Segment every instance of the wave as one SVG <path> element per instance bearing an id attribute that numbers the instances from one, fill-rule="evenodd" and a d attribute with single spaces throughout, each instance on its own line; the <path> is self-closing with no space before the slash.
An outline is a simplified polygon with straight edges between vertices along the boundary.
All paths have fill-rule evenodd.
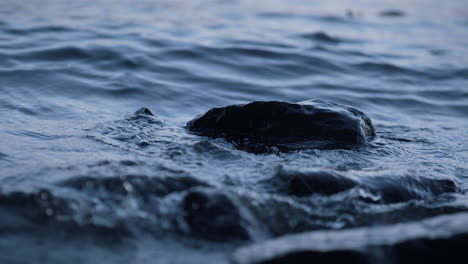
<path id="1" fill-rule="evenodd" d="M 272 19 L 288 19 L 295 18 L 311 20 L 320 21 L 318 22 L 339 23 L 348 24 L 354 21 L 352 17 L 345 14 L 341 15 L 327 14 L 329 15 L 317 15 L 305 14 L 289 12 L 288 13 L 284 12 L 261 12 L 256 15 L 261 18 Z"/>
<path id="2" fill-rule="evenodd" d="M 36 26 L 32 27 L 20 28 L 8 27 L 3 30 L 5 33 L 13 35 L 21 36 L 33 34 L 55 33 L 62 33 L 73 32 L 76 30 L 62 25 L 58 25 L 50 24 L 52 25 Z"/>
<path id="3" fill-rule="evenodd" d="M 341 38 L 335 37 L 333 37 L 329 35 L 324 32 L 319 32 L 321 31 L 313 33 L 307 34 L 303 34 L 299 36 L 302 37 L 302 38 L 315 41 L 324 43 L 337 44 L 345 42 L 349 42 L 346 40 Z"/>

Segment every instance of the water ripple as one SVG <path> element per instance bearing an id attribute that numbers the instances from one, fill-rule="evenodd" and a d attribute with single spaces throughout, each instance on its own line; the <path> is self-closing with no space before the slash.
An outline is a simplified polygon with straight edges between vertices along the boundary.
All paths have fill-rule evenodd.
<path id="1" fill-rule="evenodd" d="M 468 210 L 466 196 L 468 189 L 467 166 L 468 60 L 467 29 L 463 1 L 450 1 L 439 4 L 418 2 L 392 3 L 391 9 L 380 3 L 356 2 L 351 9 L 335 1 L 317 2 L 303 1 L 161 1 L 99 0 L 74 3 L 52 0 L 39 3 L 0 1 L 0 187 L 0 233 L 7 235 L 0 244 L 24 247 L 29 252 L 68 256 L 60 249 L 54 235 L 63 233 L 73 244 L 93 245 L 79 255 L 94 260 L 114 259 L 115 252 L 101 254 L 97 250 L 132 237 L 132 246 L 124 246 L 130 257 L 122 262 L 145 263 L 155 258 L 176 262 L 175 255 L 200 256 L 188 262 L 221 263 L 229 261 L 227 255 L 238 245 L 303 231 L 339 229 L 414 221 L 433 216 Z M 212 108 L 258 100 L 302 101 L 315 98 L 350 105 L 365 112 L 373 121 L 377 135 L 373 142 L 358 148 L 333 150 L 308 149 L 286 153 L 253 154 L 240 150 L 222 138 L 199 137 L 183 128 L 188 121 Z M 165 244 L 166 238 L 174 243 L 173 256 L 145 242 Z M 52 263 L 65 262 L 26 254 L 24 264 L 33 258 Z M 35 235 L 42 239 L 38 250 L 29 250 Z M 147 107 L 154 115 L 135 113 L 142 106 Z M 88 235 L 91 242 L 79 239 Z M 8 261 L 10 250 L 4 250 Z"/>

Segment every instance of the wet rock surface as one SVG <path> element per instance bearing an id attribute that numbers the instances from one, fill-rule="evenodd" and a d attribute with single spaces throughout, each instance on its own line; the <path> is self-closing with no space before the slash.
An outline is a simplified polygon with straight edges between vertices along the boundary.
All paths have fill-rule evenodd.
<path id="1" fill-rule="evenodd" d="M 183 209 L 185 215 L 184 219 L 189 226 L 191 233 L 209 240 L 217 241 L 236 240 L 244 240 L 249 238 L 248 232 L 242 225 L 242 219 L 238 208 L 224 193 L 215 192 L 212 190 L 193 190 L 185 196 L 182 203 Z"/>
<path id="2" fill-rule="evenodd" d="M 283 194 L 301 197 L 316 194 L 330 195 L 353 188 L 358 184 L 356 180 L 344 176 L 332 171 L 320 170 L 303 170 L 301 171 L 284 168 L 279 168 L 276 174 L 272 178 L 262 181 L 263 184 L 271 187 L 272 191 Z"/>
<path id="3" fill-rule="evenodd" d="M 144 107 L 141 108 L 136 111 L 135 111 L 134 115 L 143 115 L 154 116 L 154 115 L 148 108 Z"/>
<path id="4" fill-rule="evenodd" d="M 270 264 L 275 263 L 401 263 L 466 263 L 468 248 L 468 213 L 440 216 L 417 222 L 387 226 L 359 228 L 336 231 L 318 231 L 292 235 L 239 249 L 233 254 L 233 263 L 239 264 L 256 263 Z"/>
<path id="5" fill-rule="evenodd" d="M 276 193 L 296 197 L 304 197 L 315 195 L 331 196 L 343 192 L 359 192 L 363 200 L 372 203 L 382 203 L 386 204 L 406 202 L 412 200 L 433 200 L 444 194 L 453 194 L 461 192 L 458 181 L 450 177 L 442 178 L 438 178 L 408 174 L 401 174 L 403 175 L 382 173 L 373 177 L 361 177 L 352 173 L 335 170 L 313 169 L 302 169 L 283 167 L 279 167 L 273 176 L 260 182 L 263 187 L 271 193 Z"/>
<path id="6" fill-rule="evenodd" d="M 274 101 L 257 101 L 242 105 L 233 105 L 225 107 L 212 109 L 203 115 L 194 119 L 187 123 L 187 129 L 196 134 L 213 137 L 222 137 L 236 142 L 239 147 L 255 152 L 262 152 L 261 147 L 254 147 L 259 144 L 276 147 L 280 150 L 288 150 L 314 148 L 324 149 L 333 148 L 343 148 L 363 144 L 375 137 L 375 131 L 371 121 L 364 113 L 354 108 L 320 100 L 310 100 L 297 103 L 293 103 Z"/>

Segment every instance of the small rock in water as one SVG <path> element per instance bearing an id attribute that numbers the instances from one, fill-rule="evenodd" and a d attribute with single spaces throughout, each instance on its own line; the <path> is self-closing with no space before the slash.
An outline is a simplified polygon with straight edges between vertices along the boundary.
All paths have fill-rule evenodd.
<path id="1" fill-rule="evenodd" d="M 309 100 L 303 102 L 293 103 L 274 101 L 257 101 L 242 105 L 233 105 L 220 108 L 215 108 L 187 123 L 186 128 L 196 134 L 213 137 L 221 137 L 240 143 L 243 149 L 246 141 L 253 146 L 260 144 L 276 147 L 282 151 L 312 148 L 326 149 L 333 148 L 340 148 L 364 144 L 375 137 L 375 131 L 371 121 L 364 113 L 354 108 L 320 100 Z M 253 152 L 262 152 L 261 148 L 255 147 Z"/>
<path id="2" fill-rule="evenodd" d="M 138 115 L 145 115 L 154 116 L 154 115 L 148 108 L 144 107 L 143 107 L 139 109 L 133 114 Z"/>

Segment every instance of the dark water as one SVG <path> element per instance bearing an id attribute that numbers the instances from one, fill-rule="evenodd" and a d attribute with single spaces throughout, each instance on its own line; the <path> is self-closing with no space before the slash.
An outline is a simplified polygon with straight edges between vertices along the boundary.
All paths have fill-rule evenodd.
<path id="1" fill-rule="evenodd" d="M 0 1 L 0 259 L 4 263 L 85 263 L 147 263 L 157 259 L 159 263 L 228 263 L 230 253 L 238 247 L 301 231 L 336 229 L 415 221 L 432 216 L 468 210 L 468 85 L 468 7 L 465 1 L 363 1 L 344 4 L 336 1 L 139 1 Z M 302 101 L 317 98 L 355 107 L 370 115 L 378 136 L 368 147 L 344 150 L 314 150 L 258 155 L 238 150 L 223 139 L 211 139 L 187 133 L 183 127 L 190 119 L 214 107 L 260 100 Z M 309 176 L 312 180 L 298 184 L 316 190 L 305 196 L 288 193 L 289 178 Z M 143 105 L 152 110 L 156 118 L 132 114 Z"/>

